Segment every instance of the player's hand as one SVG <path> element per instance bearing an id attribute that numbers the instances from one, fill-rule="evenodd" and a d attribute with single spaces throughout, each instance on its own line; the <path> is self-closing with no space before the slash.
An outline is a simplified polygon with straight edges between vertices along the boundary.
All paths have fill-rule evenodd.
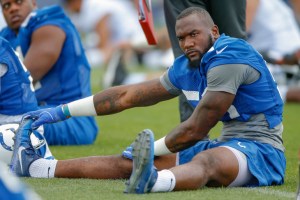
<path id="1" fill-rule="evenodd" d="M 31 126 L 33 128 L 31 129 L 36 129 L 40 126 L 44 124 L 54 123 L 57 122 L 62 121 L 68 118 L 63 112 L 62 106 L 56 106 L 58 107 L 42 109 L 36 111 L 32 111 L 25 114 L 24 114 L 23 118 L 30 118 L 34 120 L 34 121 Z"/>

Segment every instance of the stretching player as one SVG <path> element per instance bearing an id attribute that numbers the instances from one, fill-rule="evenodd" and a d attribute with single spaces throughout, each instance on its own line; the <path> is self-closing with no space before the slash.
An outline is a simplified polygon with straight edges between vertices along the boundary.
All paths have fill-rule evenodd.
<path id="1" fill-rule="evenodd" d="M 166 191 L 199 189 L 204 186 L 226 186 L 230 187 L 247 186 L 254 187 L 258 186 L 279 185 L 283 183 L 286 164 L 282 135 L 283 128 L 282 121 L 283 103 L 274 81 L 261 55 L 249 45 L 246 41 L 219 34 L 218 28 L 214 23 L 208 12 L 200 8 L 190 7 L 182 12 L 177 18 L 176 25 L 176 34 L 184 54 L 175 60 L 174 64 L 161 78 L 138 84 L 113 87 L 90 97 L 54 108 L 27 113 L 36 121 L 29 119 L 24 120 L 22 127 L 18 134 L 11 169 L 20 176 L 43 177 L 127 178 L 131 175 L 125 191 L 129 193 L 162 192 Z M 34 152 L 28 139 L 32 127 L 35 128 L 45 123 L 52 123 L 66 119 L 71 116 L 92 115 L 104 115 L 116 113 L 134 107 L 149 106 L 177 96 L 183 92 L 195 109 L 190 118 L 176 127 L 166 136 L 154 142 L 154 137 L 151 130 L 144 130 L 132 145 L 132 151 L 128 147 L 127 156 L 132 154 L 133 162 L 133 169 L 130 160 L 117 156 L 91 157 L 64 161 L 48 160 L 41 158 Z M 223 123 L 223 129 L 220 137 L 213 141 L 201 141 L 217 123 L 220 119 Z M 178 153 L 176 162 L 176 151 Z"/>

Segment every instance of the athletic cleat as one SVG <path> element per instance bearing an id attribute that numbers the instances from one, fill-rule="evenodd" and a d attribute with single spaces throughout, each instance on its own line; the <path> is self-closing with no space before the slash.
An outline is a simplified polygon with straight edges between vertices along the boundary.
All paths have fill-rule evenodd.
<path id="1" fill-rule="evenodd" d="M 157 179 L 158 174 L 156 169 L 154 165 L 154 140 L 153 131 L 147 129 L 139 133 L 135 141 L 132 145 L 133 168 L 132 173 L 129 180 L 124 184 L 126 184 L 125 193 L 135 193 L 140 194 L 150 192 Z"/>
<path id="2" fill-rule="evenodd" d="M 29 167 L 33 161 L 37 160 L 37 159 L 41 158 L 36 152 L 34 148 L 31 143 L 30 136 L 32 132 L 31 125 L 33 121 L 32 119 L 23 119 L 17 131 L 16 132 L 14 144 L 14 148 L 12 157 L 10 165 L 10 171 L 17 176 L 25 176 L 29 177 L 30 176 L 29 171 Z"/>

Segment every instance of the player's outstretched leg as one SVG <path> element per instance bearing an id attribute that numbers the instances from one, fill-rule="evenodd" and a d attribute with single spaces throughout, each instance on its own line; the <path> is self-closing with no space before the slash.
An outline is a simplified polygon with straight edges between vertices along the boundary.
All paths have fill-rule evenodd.
<path id="1" fill-rule="evenodd" d="M 29 167 L 32 162 L 40 158 L 40 157 L 35 151 L 31 143 L 30 136 L 32 132 L 31 125 L 33 121 L 32 119 L 23 119 L 16 133 L 15 137 L 13 154 L 12 159 L 10 165 L 10 169 L 15 175 L 20 176 L 30 176 L 29 171 Z"/>
<path id="2" fill-rule="evenodd" d="M 133 169 L 130 178 L 126 183 L 125 193 L 135 193 L 140 194 L 150 192 L 153 186 L 157 179 L 158 174 L 156 169 L 154 166 L 154 140 L 153 131 L 147 129 L 139 133 L 135 141 L 132 145 Z"/>

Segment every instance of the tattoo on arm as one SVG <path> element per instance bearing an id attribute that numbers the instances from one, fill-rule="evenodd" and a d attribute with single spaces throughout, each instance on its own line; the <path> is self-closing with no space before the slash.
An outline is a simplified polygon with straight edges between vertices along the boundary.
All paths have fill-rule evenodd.
<path id="1" fill-rule="evenodd" d="M 149 81 L 139 84 L 118 86 L 110 88 L 99 93 L 94 96 L 94 104 L 98 115 L 105 115 L 120 112 L 126 109 L 136 107 L 140 107 L 153 105 L 161 101 L 162 101 L 176 97 L 168 93 L 164 88 L 159 81 L 159 79 L 154 79 L 156 80 Z"/>

